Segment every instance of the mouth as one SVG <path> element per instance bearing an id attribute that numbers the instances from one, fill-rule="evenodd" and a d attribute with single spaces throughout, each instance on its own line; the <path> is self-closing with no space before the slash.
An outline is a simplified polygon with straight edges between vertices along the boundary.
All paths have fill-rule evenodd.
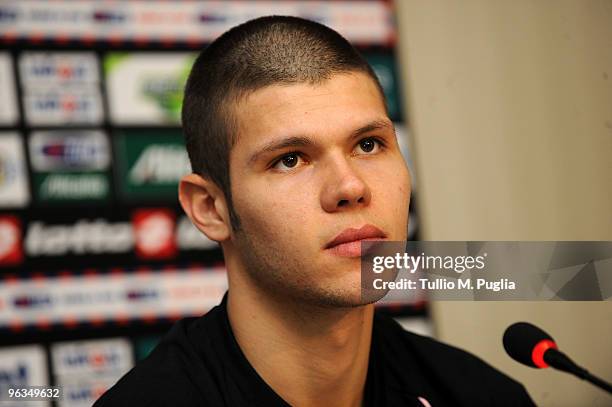
<path id="1" fill-rule="evenodd" d="M 368 224 L 358 229 L 354 228 L 347 228 L 325 245 L 324 249 L 329 251 L 331 253 L 343 257 L 361 257 L 361 242 L 364 241 L 381 240 L 387 237 L 385 233 L 375 226 Z"/>

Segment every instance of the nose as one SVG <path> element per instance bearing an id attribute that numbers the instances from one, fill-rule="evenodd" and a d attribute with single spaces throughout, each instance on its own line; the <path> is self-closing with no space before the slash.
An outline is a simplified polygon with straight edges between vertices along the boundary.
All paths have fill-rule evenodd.
<path id="1" fill-rule="evenodd" d="M 371 191 L 364 179 L 352 168 L 350 163 L 344 158 L 334 159 L 332 164 L 327 172 L 321 195 L 321 206 L 327 212 L 334 212 L 348 210 L 357 207 L 364 207 L 370 204 L 371 196 Z"/>

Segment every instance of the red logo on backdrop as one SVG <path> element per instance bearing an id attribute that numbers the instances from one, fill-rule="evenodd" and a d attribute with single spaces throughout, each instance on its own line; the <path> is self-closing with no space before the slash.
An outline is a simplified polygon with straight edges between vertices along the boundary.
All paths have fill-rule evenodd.
<path id="1" fill-rule="evenodd" d="M 16 216 L 8 215 L 0 216 L 0 265 L 5 266 L 17 265 L 23 262 L 23 257 L 21 225 L 19 220 Z"/>
<path id="2" fill-rule="evenodd" d="M 175 216 L 172 210 L 166 209 L 141 209 L 133 212 L 132 217 L 132 221 L 134 226 L 135 242 L 135 249 L 138 256 L 144 259 L 166 259 L 174 257 L 177 253 L 175 233 Z"/>

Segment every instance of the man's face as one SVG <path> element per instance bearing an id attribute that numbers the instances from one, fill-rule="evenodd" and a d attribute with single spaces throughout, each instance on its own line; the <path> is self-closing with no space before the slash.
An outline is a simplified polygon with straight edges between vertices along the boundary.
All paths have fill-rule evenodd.
<path id="1" fill-rule="evenodd" d="M 230 175 L 234 208 L 241 222 L 240 230 L 232 232 L 232 243 L 239 267 L 251 281 L 269 292 L 318 305 L 329 306 L 353 306 L 361 304 L 359 242 L 361 238 L 397 241 L 406 240 L 410 185 L 408 170 L 399 150 L 391 121 L 387 117 L 380 93 L 372 79 L 362 73 L 336 74 L 320 85 L 299 84 L 270 86 L 257 91 L 242 100 L 235 109 L 239 127 L 238 138 L 230 153 Z"/>

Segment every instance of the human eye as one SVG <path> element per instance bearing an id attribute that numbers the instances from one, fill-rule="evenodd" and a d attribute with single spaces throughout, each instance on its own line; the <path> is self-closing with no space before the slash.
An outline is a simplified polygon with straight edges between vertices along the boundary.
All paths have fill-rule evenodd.
<path id="1" fill-rule="evenodd" d="M 271 167 L 276 170 L 283 171 L 289 171 L 295 168 L 300 165 L 303 160 L 299 153 L 293 152 L 285 154 L 276 160 L 272 162 Z"/>
<path id="2" fill-rule="evenodd" d="M 374 154 L 378 152 L 385 146 L 384 142 L 380 139 L 376 137 L 367 137 L 360 140 L 355 147 L 357 154 Z"/>

